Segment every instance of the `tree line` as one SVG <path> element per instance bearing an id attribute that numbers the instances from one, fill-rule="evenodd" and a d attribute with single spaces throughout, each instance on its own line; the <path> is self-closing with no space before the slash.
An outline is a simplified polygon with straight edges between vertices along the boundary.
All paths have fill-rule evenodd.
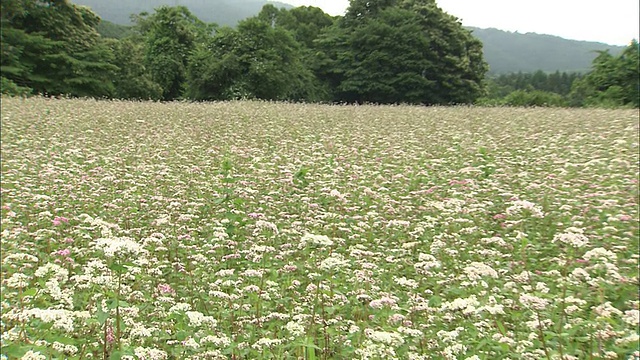
<path id="1" fill-rule="evenodd" d="M 511 75 L 495 79 L 485 79 L 488 67 L 483 58 L 481 42 L 454 17 L 442 11 L 433 0 L 352 0 L 345 16 L 333 17 L 314 7 L 299 7 L 288 10 L 266 4 L 258 15 L 242 21 L 234 28 L 204 23 L 184 7 L 159 7 L 152 13 L 132 14 L 134 25 L 126 37 L 119 39 L 101 37 L 97 30 L 101 19 L 88 8 L 62 0 L 2 0 L 1 73 L 2 93 L 21 95 L 36 94 L 102 98 L 169 100 L 181 99 L 200 100 L 258 99 L 286 101 L 366 103 L 461 104 L 498 102 L 518 91 L 528 96 L 535 91 L 562 96 L 562 105 L 585 106 L 638 106 L 638 45 L 635 41 L 617 58 L 603 51 L 594 62 L 593 71 L 586 75 L 539 73 Z"/>
<path id="2" fill-rule="evenodd" d="M 585 74 L 577 73 L 557 72 L 548 74 L 540 70 L 533 73 L 519 73 L 503 74 L 492 78 L 488 78 L 486 84 L 487 93 L 478 103 L 489 105 L 536 106 L 602 107 L 640 107 L 640 74 L 638 70 L 639 58 L 639 50 L 637 41 L 633 40 L 629 46 L 619 56 L 613 56 L 607 51 L 601 51 L 594 60 L 592 70 Z"/>

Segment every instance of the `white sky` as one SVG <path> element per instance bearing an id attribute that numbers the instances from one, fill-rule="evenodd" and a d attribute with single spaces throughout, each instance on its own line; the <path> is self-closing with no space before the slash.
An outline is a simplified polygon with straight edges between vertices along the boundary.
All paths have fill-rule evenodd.
<path id="1" fill-rule="evenodd" d="M 532 32 L 561 36 L 568 39 L 594 41 L 617 45 L 627 45 L 634 38 L 638 40 L 640 31 L 640 0 L 608 0 L 604 1 L 590 0 L 437 0 L 438 5 L 448 13 L 460 18 L 463 25 L 484 28 L 491 27 L 509 31 L 517 31 L 521 33 Z M 331 15 L 343 15 L 349 4 L 349 0 L 279 0 L 296 6 L 307 5 L 319 7 Z"/>

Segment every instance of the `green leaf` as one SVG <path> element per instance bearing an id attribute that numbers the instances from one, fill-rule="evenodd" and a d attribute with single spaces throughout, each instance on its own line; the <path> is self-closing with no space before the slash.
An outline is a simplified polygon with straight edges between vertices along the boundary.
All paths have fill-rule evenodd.
<path id="1" fill-rule="evenodd" d="M 109 269 L 110 269 L 118 273 L 122 273 L 122 272 L 126 271 L 126 269 L 123 265 L 118 262 L 114 262 L 109 265 Z"/>
<path id="2" fill-rule="evenodd" d="M 24 291 L 23 291 L 22 295 L 25 296 L 34 296 L 36 295 L 38 290 L 34 288 L 30 288 L 32 289 L 28 289 Z"/>
<path id="3" fill-rule="evenodd" d="M 97 314 L 97 319 L 100 325 L 104 325 L 104 324 L 109 316 L 110 315 L 103 310 L 101 302 L 98 302 L 97 307 L 97 311 L 96 316 Z"/>
<path id="4" fill-rule="evenodd" d="M 28 350 L 24 348 L 18 344 L 10 344 L 12 345 L 4 346 L 2 348 L 2 353 L 10 358 L 20 359 Z"/>
<path id="5" fill-rule="evenodd" d="M 429 300 L 429 306 L 432 307 L 436 307 L 440 306 L 442 302 L 442 298 L 440 296 L 434 295 Z"/>
<path id="6" fill-rule="evenodd" d="M 188 336 L 187 332 L 182 330 L 177 332 L 176 333 L 176 339 L 179 341 L 185 341 Z"/>
<path id="7" fill-rule="evenodd" d="M 230 160 L 229 159 L 225 159 L 222 163 L 221 167 L 222 167 L 223 172 L 227 173 L 228 172 L 233 169 L 233 166 Z"/>

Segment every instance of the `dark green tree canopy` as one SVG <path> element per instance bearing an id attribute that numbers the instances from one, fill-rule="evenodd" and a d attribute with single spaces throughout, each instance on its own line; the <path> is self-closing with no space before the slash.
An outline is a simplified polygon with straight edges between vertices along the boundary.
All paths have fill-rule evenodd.
<path id="1" fill-rule="evenodd" d="M 334 18 L 323 12 L 320 8 L 303 6 L 288 10 L 283 8 L 279 9 L 269 3 L 263 7 L 262 11 L 258 14 L 257 18 L 262 21 L 275 27 L 281 27 L 289 31 L 293 34 L 294 39 L 306 48 L 311 49 L 315 48 L 314 41 L 324 29 L 330 26 L 334 23 Z"/>
<path id="2" fill-rule="evenodd" d="M 433 104 L 473 102 L 482 92 L 482 81 L 487 70 L 487 66 L 482 57 L 482 45 L 453 17 L 445 13 L 431 0 L 379 0 L 373 1 L 353 0 L 345 16 L 339 21 L 318 40 L 324 51 L 324 57 L 317 73 L 335 89 L 335 101 L 392 103 L 401 102 Z"/>
<path id="3" fill-rule="evenodd" d="M 2 1 L 2 31 L 1 35 L 2 49 L 2 76 L 7 81 L 30 89 L 34 92 L 53 95 L 66 94 L 76 96 L 111 96 L 114 90 L 109 74 L 117 68 L 111 64 L 112 57 L 110 51 L 101 40 L 95 28 L 101 19 L 88 8 L 74 5 L 65 0 L 32 1 L 26 0 Z"/>
<path id="4" fill-rule="evenodd" d="M 294 100 L 309 99 L 310 95 L 306 83 L 313 81 L 313 75 L 303 64 L 300 44 L 295 41 L 289 32 L 280 27 L 276 27 L 257 17 L 241 22 L 237 29 L 223 28 L 205 44 L 197 47 L 193 55 L 188 69 L 187 94 L 194 99 L 203 100 L 246 98 L 257 98 L 271 100 L 281 100 L 290 99 Z"/>
<path id="5" fill-rule="evenodd" d="M 604 106 L 608 107 L 627 106 L 640 107 L 640 59 L 639 55 L 640 49 L 637 40 L 633 40 L 629 46 L 618 56 L 613 56 L 607 51 L 601 51 L 593 62 L 592 71 L 579 81 L 575 83 L 570 96 L 574 106 Z"/>
<path id="6" fill-rule="evenodd" d="M 145 45 L 145 52 L 144 63 L 151 75 L 151 79 L 161 86 L 164 100 L 171 100 L 179 98 L 182 94 L 189 58 L 192 52 L 199 43 L 205 42 L 215 26 L 205 24 L 196 17 L 185 7 L 180 6 L 176 7 L 163 6 L 156 9 L 155 13 L 151 15 L 144 13 L 135 17 L 136 23 L 136 30 L 142 35 Z"/>

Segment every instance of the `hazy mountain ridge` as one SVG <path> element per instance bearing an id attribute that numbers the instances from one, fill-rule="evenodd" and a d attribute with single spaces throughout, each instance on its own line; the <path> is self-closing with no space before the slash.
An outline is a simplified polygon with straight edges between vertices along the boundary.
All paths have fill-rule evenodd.
<path id="1" fill-rule="evenodd" d="M 264 5 L 270 3 L 277 7 L 294 8 L 291 5 L 276 1 L 256 0 L 164 0 L 122 1 L 86 0 L 71 0 L 75 4 L 88 6 L 103 19 L 116 24 L 123 25 L 131 25 L 130 16 L 133 14 L 138 14 L 142 12 L 147 12 L 151 13 L 156 8 L 164 5 L 169 6 L 185 6 L 201 20 L 207 23 L 215 23 L 219 25 L 224 25 L 235 26 L 237 22 L 244 19 L 258 14 Z"/>
<path id="2" fill-rule="evenodd" d="M 546 72 L 564 71 L 571 72 L 585 72 L 590 69 L 593 59 L 598 55 L 598 51 L 608 50 L 613 54 L 619 54 L 625 47 L 594 42 L 571 40 L 551 35 L 532 33 L 517 33 L 500 30 L 494 28 L 484 29 L 472 27 L 467 27 L 478 38 L 483 42 L 485 59 L 490 65 L 490 72 L 497 74 L 515 72 L 532 72 L 538 70 L 542 70 Z"/>

